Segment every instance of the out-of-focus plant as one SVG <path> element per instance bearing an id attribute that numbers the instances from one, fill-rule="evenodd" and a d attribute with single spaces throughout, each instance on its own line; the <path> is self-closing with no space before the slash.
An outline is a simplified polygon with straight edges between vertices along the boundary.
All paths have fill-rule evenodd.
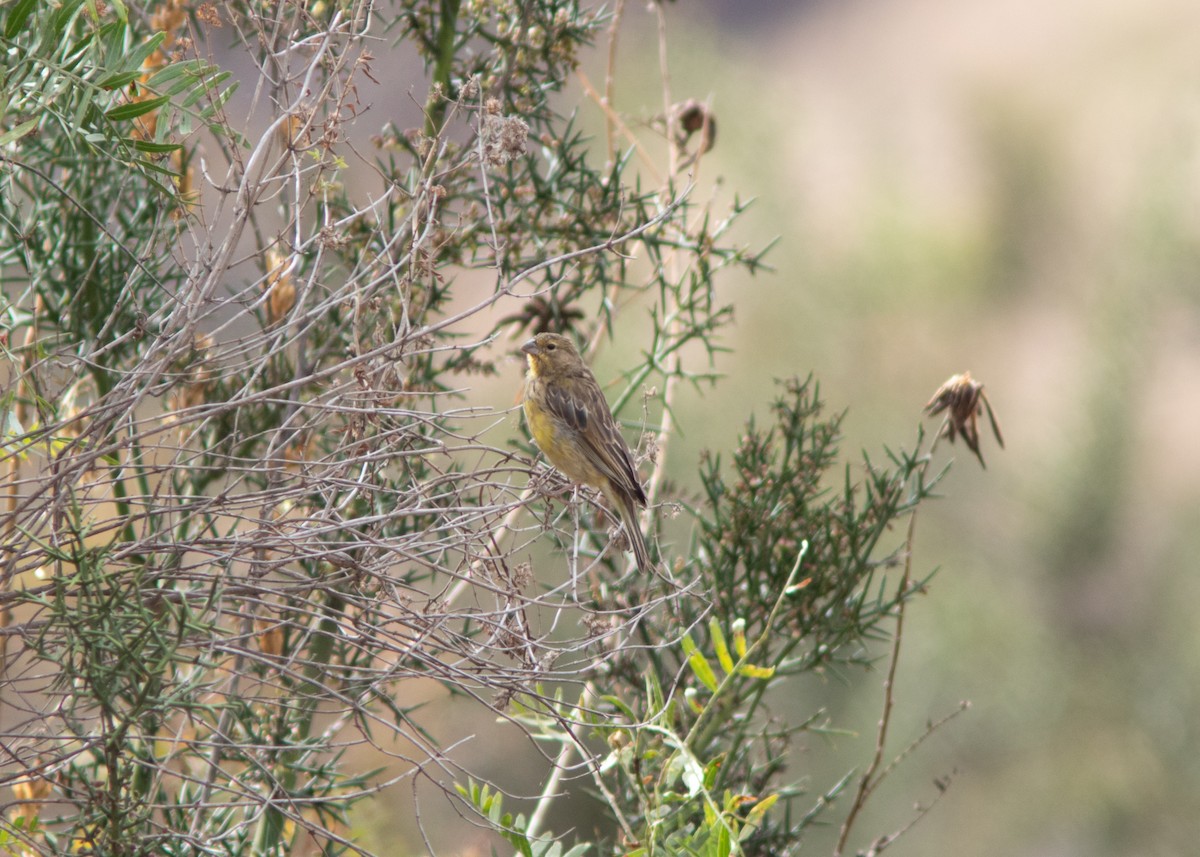
<path id="1" fill-rule="evenodd" d="M 590 761 L 590 773 L 608 805 L 617 807 L 624 846 L 639 854 L 774 854 L 795 852 L 810 825 L 829 822 L 830 809 L 852 783 L 852 774 L 815 794 L 789 752 L 797 735 L 828 733 L 833 729 L 819 706 L 793 713 L 790 699 L 779 711 L 771 693 L 796 676 L 870 665 L 875 657 L 866 644 L 887 639 L 889 624 L 927 583 L 911 578 L 907 552 L 912 540 L 894 532 L 932 492 L 938 480 L 927 478 L 928 454 L 893 453 L 886 468 L 865 460 L 863 481 L 855 482 L 845 466 L 840 486 L 830 478 L 838 461 L 838 417 L 825 417 L 812 381 L 789 380 L 775 403 L 773 424 L 763 428 L 750 421 L 727 467 L 717 456 L 705 457 L 700 476 L 705 491 L 693 510 L 697 527 L 681 569 L 695 576 L 692 584 L 705 598 L 678 598 L 644 616 L 619 652 L 599 669 L 574 705 L 535 706 L 518 714 L 518 721 L 547 744 L 560 746 L 559 764 L 578 753 Z M 602 739 L 609 752 L 588 751 L 583 735 Z M 624 593 L 598 605 L 617 610 Z M 874 767 L 861 801 L 878 782 Z"/>

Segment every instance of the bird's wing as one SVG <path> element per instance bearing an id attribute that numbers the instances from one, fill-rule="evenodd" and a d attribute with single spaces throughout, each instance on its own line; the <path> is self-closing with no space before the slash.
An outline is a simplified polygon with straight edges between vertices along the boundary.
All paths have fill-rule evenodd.
<path id="1" fill-rule="evenodd" d="M 546 407 L 556 417 L 574 429 L 592 455 L 594 464 L 604 473 L 616 488 L 632 497 L 641 505 L 646 505 L 646 498 L 636 474 L 629 449 L 622 436 L 599 386 L 591 377 L 576 377 L 571 390 L 559 385 L 546 386 Z"/>

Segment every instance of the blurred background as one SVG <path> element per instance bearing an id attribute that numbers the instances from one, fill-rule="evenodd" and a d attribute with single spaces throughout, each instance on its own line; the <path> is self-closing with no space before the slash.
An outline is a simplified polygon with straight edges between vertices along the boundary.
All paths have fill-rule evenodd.
<path id="1" fill-rule="evenodd" d="M 916 568 L 940 568 L 927 597 L 911 611 L 899 677 L 895 752 L 964 698 L 973 708 L 934 736 L 880 793 L 861 830 L 880 833 L 900 828 L 916 803 L 934 799 L 933 777 L 956 774 L 940 806 L 888 852 L 897 855 L 1180 855 L 1196 853 L 1200 830 L 1200 629 L 1195 616 L 1200 594 L 1200 112 L 1200 3 L 1170 1 L 889 0 L 877 2 L 675 4 L 670 59 L 676 96 L 709 100 L 719 123 L 718 143 L 699 180 L 712 164 L 731 190 L 759 198 L 746 223 L 749 235 L 782 237 L 769 257 L 776 273 L 734 284 L 739 322 L 723 394 L 761 410 L 773 376 L 815 372 L 831 409 L 848 408 L 846 452 L 912 443 L 920 407 L 947 376 L 968 369 L 982 382 L 1002 422 L 1007 450 L 985 439 L 986 473 L 962 447 L 941 446 L 938 455 L 957 459 L 943 492 L 918 523 Z M 880 683 L 869 676 L 848 695 L 834 683 L 825 688 L 834 720 L 860 736 L 812 748 L 814 772 L 837 753 L 818 789 L 855 757 L 868 760 L 880 707 Z M 691 444 L 725 447 L 737 428 L 692 421 Z M 653 80 L 654 45 L 627 52 L 648 59 L 644 77 Z M 829 853 L 817 836 L 805 853 Z"/>
<path id="2" fill-rule="evenodd" d="M 716 147 L 701 163 L 695 193 L 758 198 L 738 227 L 743 244 L 759 248 L 778 235 L 769 274 L 720 282 L 739 319 L 719 368 L 722 419 L 690 391 L 679 404 L 685 434 L 671 451 L 674 480 L 694 486 L 697 453 L 731 446 L 747 413 L 764 413 L 777 377 L 815 373 L 831 412 L 849 408 L 844 448 L 849 458 L 915 442 L 922 405 L 948 376 L 967 369 L 983 384 L 1004 428 L 1007 450 L 984 438 L 985 472 L 963 447 L 940 446 L 938 458 L 956 460 L 942 493 L 918 521 L 915 570 L 938 571 L 928 594 L 909 611 L 890 754 L 968 699 L 971 710 L 934 734 L 880 789 L 858 827 L 862 837 L 897 831 L 938 794 L 934 778 L 952 777 L 948 794 L 888 854 L 1050 857 L 1142 857 L 1195 854 L 1200 837 L 1200 576 L 1200 73 L 1200 5 L 1191 0 L 914 0 L 763 2 L 681 0 L 667 7 L 673 98 L 707 101 L 719 125 Z M 871 755 L 880 708 L 882 673 L 795 689 L 799 705 L 826 707 L 833 724 L 852 733 L 812 744 L 795 762 L 817 794 Z M 616 109 L 645 125 L 663 111 L 654 14 L 631 2 L 620 47 Z M 546 768 L 528 746 L 487 740 L 478 749 L 511 778 L 522 759 L 530 760 L 527 788 L 535 793 Z M 369 808 L 372 845 L 405 839 L 411 794 L 402 814 Z M 830 853 L 837 830 L 812 833 L 802 853 Z M 508 408 L 521 370 L 515 362 L 496 404 Z M 592 82 L 603 80 L 603 50 L 583 60 Z M 582 118 L 601 128 L 596 105 L 584 101 Z M 419 67 L 412 68 L 415 102 L 423 92 Z M 391 98 L 404 99 L 405 83 L 391 80 Z M 460 849 L 486 854 L 485 839 Z"/>

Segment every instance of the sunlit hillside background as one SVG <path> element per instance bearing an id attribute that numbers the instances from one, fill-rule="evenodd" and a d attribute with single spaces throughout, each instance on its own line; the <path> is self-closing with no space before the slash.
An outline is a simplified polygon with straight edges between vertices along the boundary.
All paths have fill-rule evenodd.
<path id="1" fill-rule="evenodd" d="M 986 472 L 960 447 L 942 446 L 937 455 L 956 459 L 941 501 L 918 522 L 916 570 L 938 574 L 909 614 L 890 752 L 895 753 L 965 698 L 973 706 L 923 744 L 885 785 L 860 827 L 880 833 L 899 829 L 938 794 L 935 777 L 952 781 L 936 809 L 888 851 L 896 855 L 1143 857 L 1195 854 L 1200 832 L 1200 635 L 1200 575 L 1200 49 L 1200 5 L 1188 0 L 1019 0 L 762 3 L 683 0 L 669 6 L 669 56 L 673 96 L 708 102 L 718 122 L 717 145 L 696 176 L 697 193 L 757 198 L 738 235 L 752 247 L 780 238 L 768 258 L 775 271 L 721 285 L 737 304 L 738 326 L 717 366 L 728 378 L 707 398 L 683 396 L 679 418 L 687 433 L 672 451 L 673 478 L 687 486 L 701 448 L 730 446 L 746 413 L 765 409 L 777 377 L 814 374 L 831 409 L 848 409 L 845 449 L 883 456 L 885 446 L 914 445 L 923 403 L 949 375 L 969 369 L 983 383 L 1005 431 L 1006 450 L 985 439 Z M 882 693 L 879 673 L 794 688 L 808 706 L 818 699 L 842 733 L 813 743 L 795 762 L 818 791 L 871 755 Z M 655 18 L 630 3 L 620 54 L 617 107 L 635 127 L 662 113 Z M 520 789 L 519 767 L 538 758 L 489 720 L 461 723 L 455 702 L 437 698 L 452 733 L 477 735 L 467 748 Z M 407 790 L 358 818 L 375 848 L 418 853 Z M 436 800 L 423 808 L 426 824 L 444 812 L 448 850 L 485 854 L 490 843 Z M 371 98 L 415 111 L 421 71 L 415 64 L 395 71 Z M 515 360 L 493 391 L 493 405 L 511 406 L 521 369 Z M 830 853 L 836 830 L 810 837 L 803 853 Z M 555 819 L 554 829 L 589 826 L 582 796 L 578 816 Z M 546 767 L 538 760 L 523 785 L 535 795 Z M 599 50 L 583 64 L 593 82 L 603 76 Z M 597 110 L 580 96 L 582 121 L 602 127 Z M 620 348 L 607 348 L 601 366 L 618 371 Z M 637 348 L 636 321 L 628 322 L 623 347 Z"/>

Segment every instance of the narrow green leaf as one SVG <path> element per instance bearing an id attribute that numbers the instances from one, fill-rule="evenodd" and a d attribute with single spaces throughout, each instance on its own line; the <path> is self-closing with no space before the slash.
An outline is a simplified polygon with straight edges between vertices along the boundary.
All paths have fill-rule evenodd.
<path id="1" fill-rule="evenodd" d="M 141 101 L 125 103 L 112 108 L 105 112 L 105 117 L 114 122 L 125 121 L 138 117 L 158 109 L 170 100 L 165 95 Z"/>
<path id="2" fill-rule="evenodd" d="M 153 73 L 147 82 L 147 87 L 160 94 L 174 95 L 189 88 L 211 68 L 196 60 L 189 60 L 169 63 Z"/>
<path id="3" fill-rule="evenodd" d="M 227 71 L 207 79 L 203 86 L 197 86 L 181 103 L 181 107 L 186 108 L 193 105 L 206 95 L 214 93 L 211 105 L 201 112 L 206 117 L 212 115 L 213 111 L 224 105 L 236 90 L 237 86 L 236 82 L 232 84 L 223 91 L 217 92 L 218 86 L 230 75 Z"/>
<path id="4" fill-rule="evenodd" d="M 48 21 L 50 41 L 58 42 L 63 34 L 69 26 L 71 21 L 78 13 L 83 4 L 84 0 L 67 0 L 55 13 L 51 15 Z M 90 34 L 86 38 L 90 39 Z"/>
<path id="5" fill-rule="evenodd" d="M 96 34 L 103 47 L 104 60 L 100 63 L 104 67 L 120 68 L 120 70 L 128 70 L 128 66 L 121 62 L 126 55 L 127 35 L 127 27 L 119 22 L 111 22 L 100 27 Z"/>
<path id="6" fill-rule="evenodd" d="M 501 819 L 500 822 L 503 829 L 501 834 L 525 857 L 533 857 L 531 845 L 527 837 L 520 831 L 516 829 L 516 822 L 511 815 L 506 813 Z"/>
<path id="7" fill-rule="evenodd" d="M 773 677 L 775 673 L 775 668 L 771 667 L 764 667 L 748 664 L 743 664 L 739 669 L 739 674 L 753 678 L 764 679 L 769 679 Z"/>
<path id="8" fill-rule="evenodd" d="M 186 109 L 193 106 L 212 90 L 208 87 L 201 85 L 193 87 L 189 93 L 184 97 L 180 103 L 181 108 Z"/>
<path id="9" fill-rule="evenodd" d="M 714 672 L 704 656 L 696 647 L 689 635 L 685 634 L 682 641 L 683 648 L 693 672 L 702 683 L 711 691 L 715 693 L 719 685 Z"/>
<path id="10" fill-rule="evenodd" d="M 710 634 L 712 637 L 719 663 L 726 674 L 731 674 L 734 670 L 734 663 L 729 651 L 724 634 L 720 626 L 719 620 L 715 617 L 710 618 L 709 626 Z"/>
<path id="11" fill-rule="evenodd" d="M 140 168 L 145 171 L 153 172 L 172 179 L 178 174 L 169 167 L 156 162 L 142 158 L 138 158 L 131 161 Z M 137 148 L 137 142 L 131 139 L 123 141 L 128 145 Z"/>
<path id="12" fill-rule="evenodd" d="M 144 62 L 153 52 L 159 48 L 165 39 L 167 33 L 157 32 L 136 48 L 129 52 L 125 60 L 122 64 L 126 70 L 140 70 Z"/>
<path id="13" fill-rule="evenodd" d="M 747 650 L 745 630 L 745 622 L 744 618 L 738 618 L 732 624 L 732 628 L 734 643 L 734 649 L 739 658 L 745 658 Z"/>
<path id="14" fill-rule="evenodd" d="M 142 172 L 142 176 L 149 186 L 154 189 L 163 196 L 172 199 L 177 199 L 177 189 L 173 186 L 169 187 L 155 178 L 155 177 L 146 172 Z M 168 170 L 156 166 L 150 168 L 170 175 L 174 175 Z M 138 160 L 134 162 L 143 168 L 147 167 L 148 162 L 142 160 Z"/>
<path id="15" fill-rule="evenodd" d="M 11 8 L 6 18 L 4 32 L 6 38 L 12 39 L 19 33 L 39 0 L 18 0 Z"/>
<path id="16" fill-rule="evenodd" d="M 745 839 L 761 824 L 766 813 L 779 799 L 779 794 L 771 794 L 757 802 L 751 809 L 745 819 L 745 825 L 739 834 L 739 840 Z"/>
<path id="17" fill-rule="evenodd" d="M 727 826 L 723 824 L 719 826 L 717 842 L 717 857 L 729 857 L 732 845 L 731 841 L 730 832 Z"/>
<path id="18" fill-rule="evenodd" d="M 126 72 L 115 72 L 106 76 L 97 82 L 97 86 L 102 89 L 109 90 L 120 89 L 139 79 L 141 73 L 138 71 L 128 71 Z"/>
<path id="19" fill-rule="evenodd" d="M 0 146 L 5 146 L 23 137 L 36 128 L 39 122 L 39 118 L 34 118 L 20 124 L 1 135 L 0 136 Z"/>
<path id="20" fill-rule="evenodd" d="M 214 101 L 214 108 L 220 108 L 224 106 L 238 89 L 239 84 L 236 82 L 224 89 Z M 228 73 L 224 73 L 220 78 L 221 81 L 228 77 Z M 213 83 L 219 82 L 216 78 Z"/>
<path id="21" fill-rule="evenodd" d="M 704 782 L 705 788 L 710 790 L 715 787 L 718 775 L 723 764 L 724 758 L 724 754 L 712 760 L 711 760 L 705 768 L 704 777 Z"/>
<path id="22" fill-rule="evenodd" d="M 181 149 L 183 145 L 176 143 L 159 143 L 141 140 L 132 141 L 134 147 L 139 151 L 151 154 L 168 154 L 174 151 Z"/>

